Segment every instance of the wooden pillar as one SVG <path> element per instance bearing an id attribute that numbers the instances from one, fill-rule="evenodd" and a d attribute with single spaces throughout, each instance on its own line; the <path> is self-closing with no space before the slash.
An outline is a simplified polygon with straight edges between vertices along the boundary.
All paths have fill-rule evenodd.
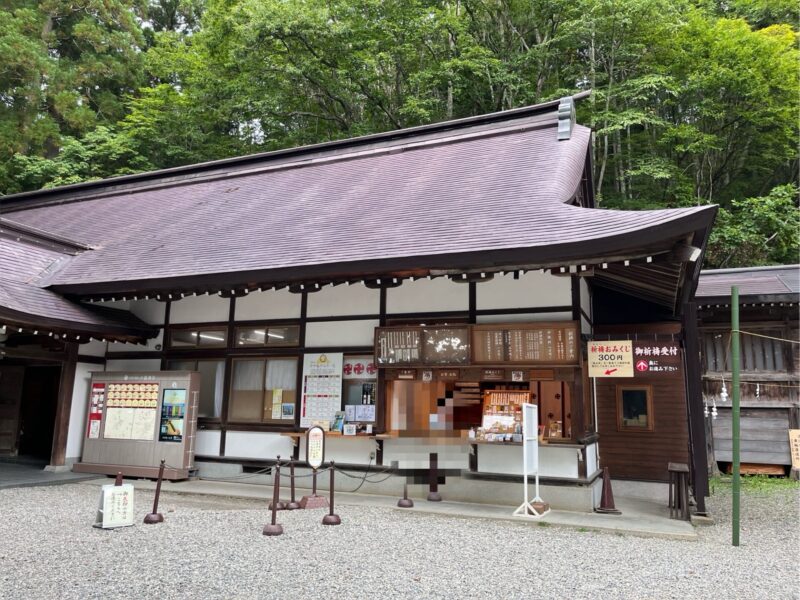
<path id="1" fill-rule="evenodd" d="M 54 428 L 53 442 L 50 463 L 50 467 L 65 467 L 67 440 L 72 403 L 78 352 L 78 343 L 65 343 L 65 357 L 61 364 L 61 371 Z"/>
<path id="2" fill-rule="evenodd" d="M 699 348 L 697 307 L 695 303 L 684 304 L 683 319 L 684 349 L 684 368 L 687 404 L 687 412 L 689 432 L 691 481 L 698 514 L 706 514 L 705 499 L 708 494 L 708 481 L 707 456 L 701 380 L 701 361 Z"/>

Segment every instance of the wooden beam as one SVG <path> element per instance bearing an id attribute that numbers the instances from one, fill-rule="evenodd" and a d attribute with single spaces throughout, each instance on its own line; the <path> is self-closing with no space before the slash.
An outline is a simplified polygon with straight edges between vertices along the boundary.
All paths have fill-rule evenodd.
<path id="1" fill-rule="evenodd" d="M 705 421 L 703 407 L 700 365 L 700 354 L 698 334 L 697 307 L 695 303 L 689 303 L 684 306 L 683 314 L 684 354 L 684 367 L 690 449 L 691 473 L 691 481 L 698 514 L 706 514 L 705 499 L 708 494 L 708 474 Z"/>
<path id="2" fill-rule="evenodd" d="M 65 466 L 67 440 L 71 410 L 78 352 L 78 343 L 68 343 L 65 348 L 66 356 L 62 363 L 57 402 L 50 466 L 55 467 Z"/>

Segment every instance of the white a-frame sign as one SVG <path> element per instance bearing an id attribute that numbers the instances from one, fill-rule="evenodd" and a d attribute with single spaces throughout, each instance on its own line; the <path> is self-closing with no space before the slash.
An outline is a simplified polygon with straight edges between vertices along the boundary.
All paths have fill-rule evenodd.
<path id="1" fill-rule="evenodd" d="M 524 489 L 524 502 L 514 511 L 513 515 L 531 518 L 539 518 L 547 514 L 550 510 L 549 505 L 543 502 L 539 494 L 538 432 L 538 409 L 537 405 L 526 403 L 522 405 L 523 421 L 523 467 Z M 535 475 L 535 497 L 529 501 L 529 475 Z"/>

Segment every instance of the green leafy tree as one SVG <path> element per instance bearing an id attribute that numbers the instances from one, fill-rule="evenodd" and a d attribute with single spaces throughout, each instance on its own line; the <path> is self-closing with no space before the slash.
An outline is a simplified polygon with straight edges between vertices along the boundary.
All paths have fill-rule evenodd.
<path id="1" fill-rule="evenodd" d="M 791 184 L 776 187 L 766 196 L 733 201 L 730 209 L 721 209 L 708 245 L 706 261 L 707 266 L 719 268 L 775 264 L 796 264 L 800 256 L 800 211 L 797 186 Z"/>

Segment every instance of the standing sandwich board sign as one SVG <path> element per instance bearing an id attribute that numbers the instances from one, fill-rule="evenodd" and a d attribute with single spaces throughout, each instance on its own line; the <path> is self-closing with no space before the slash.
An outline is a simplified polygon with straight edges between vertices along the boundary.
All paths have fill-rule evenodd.
<path id="1" fill-rule="evenodd" d="M 306 460 L 310 467 L 315 471 L 320 468 L 324 461 L 325 449 L 325 432 L 320 426 L 313 426 L 308 429 L 306 433 Z"/>
<path id="2" fill-rule="evenodd" d="M 134 486 L 130 484 L 119 485 L 109 484 L 102 486 L 100 499 L 94 527 L 107 529 L 134 525 Z"/>
<path id="3" fill-rule="evenodd" d="M 526 403 L 522 405 L 523 427 L 523 466 L 524 502 L 514 511 L 513 515 L 531 518 L 540 518 L 547 514 L 550 510 L 549 504 L 545 503 L 539 495 L 538 440 L 538 405 Z M 535 494 L 533 499 L 529 501 L 529 485 L 528 480 L 530 474 L 535 476 Z"/>

